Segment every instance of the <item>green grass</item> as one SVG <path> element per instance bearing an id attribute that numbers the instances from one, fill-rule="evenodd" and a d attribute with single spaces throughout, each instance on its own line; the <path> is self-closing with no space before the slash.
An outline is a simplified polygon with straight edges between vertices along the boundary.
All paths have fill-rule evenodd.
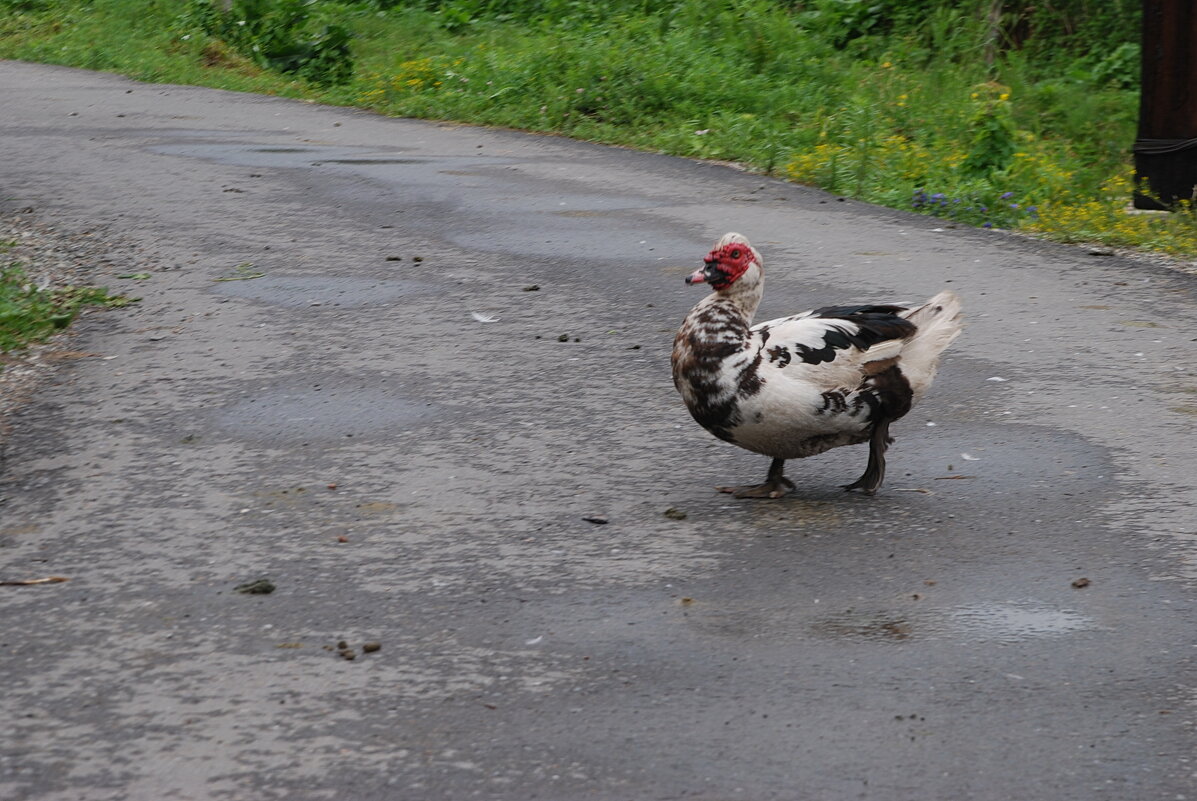
<path id="1" fill-rule="evenodd" d="M 0 57 L 122 73 L 141 81 L 164 81 L 301 97 L 305 90 L 302 83 L 271 74 L 217 42 L 202 44 L 181 39 L 182 34 L 173 27 L 180 6 L 170 0 L 77 2 L 30 2 L 30 10 L 5 9 L 5 3 L 13 0 L 0 0 Z"/>
<path id="2" fill-rule="evenodd" d="M 1007 14 L 1022 14 L 999 28 L 982 12 L 989 2 L 808 0 L 610 0 L 604 4 L 558 0 L 426 0 L 304 4 L 299 0 L 236 0 L 250 24 L 240 28 L 235 18 L 212 21 L 203 0 L 0 0 L 0 56 L 122 72 L 143 80 L 200 84 L 366 107 L 385 114 L 461 121 L 542 131 L 691 157 L 740 162 L 751 169 L 882 204 L 942 217 L 952 223 L 1017 229 L 1063 241 L 1082 241 L 1197 256 L 1197 221 L 1189 209 L 1170 215 L 1126 216 L 1132 183 L 1129 147 L 1135 136 L 1138 55 L 1130 0 L 1114 0 L 1100 7 L 1074 0 L 1049 4 L 1065 18 L 1026 3 L 1006 2 Z M 319 45 L 330 24 L 352 31 L 354 69 L 347 82 L 323 85 L 269 69 Z M 285 15 L 309 15 L 290 31 Z"/>
<path id="3" fill-rule="evenodd" d="M 95 305 L 120 307 L 137 301 L 120 295 L 110 295 L 104 288 L 71 286 L 59 288 L 41 287 L 25 271 L 19 263 L 11 262 L 6 266 L 0 267 L 0 354 L 22 349 L 33 343 L 42 341 L 67 326 L 84 306 Z M 0 253 L 8 249 L 12 243 L 0 243 Z"/>

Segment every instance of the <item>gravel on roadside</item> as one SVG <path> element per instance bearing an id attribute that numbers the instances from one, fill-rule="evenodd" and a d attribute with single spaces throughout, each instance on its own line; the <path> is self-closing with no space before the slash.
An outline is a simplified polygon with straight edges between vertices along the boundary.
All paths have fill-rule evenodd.
<path id="1" fill-rule="evenodd" d="M 6 267 L 15 263 L 38 285 L 59 288 L 74 285 L 90 285 L 115 262 L 113 245 L 93 231 L 65 232 L 39 221 L 31 209 L 15 213 L 0 214 L 0 241 L 8 245 L 0 251 L 0 265 Z M 11 430 L 11 416 L 33 396 L 38 387 L 70 357 L 72 330 L 68 328 L 45 340 L 18 351 L 0 354 L 0 458 Z M 104 309 L 84 308 L 80 314 L 101 313 Z"/>

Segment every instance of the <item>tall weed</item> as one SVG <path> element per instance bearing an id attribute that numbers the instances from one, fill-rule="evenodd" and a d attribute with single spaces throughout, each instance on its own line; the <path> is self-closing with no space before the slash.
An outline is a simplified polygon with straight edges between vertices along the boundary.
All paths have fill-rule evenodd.
<path id="1" fill-rule="evenodd" d="M 233 0 L 227 12 L 212 0 L 190 0 L 174 24 L 187 35 L 198 33 L 226 42 L 246 57 L 266 68 L 296 75 L 318 85 L 344 84 L 352 77 L 354 67 L 350 47 L 351 35 L 348 28 L 337 20 L 348 12 L 345 7 L 328 4 L 319 5 L 311 0 Z"/>

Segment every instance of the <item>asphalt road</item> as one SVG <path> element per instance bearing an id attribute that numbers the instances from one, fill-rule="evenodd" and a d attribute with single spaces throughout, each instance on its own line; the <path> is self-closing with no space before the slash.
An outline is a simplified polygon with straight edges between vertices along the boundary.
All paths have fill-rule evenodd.
<path id="1" fill-rule="evenodd" d="M 0 580 L 66 576 L 67 583 L 0 587 L 0 799 L 204 799 L 741 799 L 923 801 L 1197 798 L 1197 607 L 1197 276 L 884 210 L 717 166 L 527 134 L 403 120 L 267 97 L 137 83 L 108 75 L 0 61 L 0 209 L 106 245 L 94 280 L 144 298 L 137 307 L 85 316 L 54 379 L 14 418 L 0 473 Z M 895 428 L 887 487 L 870 499 L 839 490 L 864 468 L 863 445 L 789 465 L 799 491 L 775 502 L 733 501 L 713 485 L 760 481 L 768 461 L 715 440 L 691 421 L 669 382 L 672 332 L 703 290 L 681 282 L 724 231 L 745 232 L 764 253 L 768 284 L 759 320 L 835 302 L 917 301 L 947 286 L 963 296 L 968 322 L 926 400 Z M 233 591 L 263 577 L 277 587 L 270 595 Z"/>

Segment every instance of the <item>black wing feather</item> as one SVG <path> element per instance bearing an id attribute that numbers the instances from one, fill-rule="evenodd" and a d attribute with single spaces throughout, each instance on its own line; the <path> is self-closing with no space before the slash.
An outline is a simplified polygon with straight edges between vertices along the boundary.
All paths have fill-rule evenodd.
<path id="1" fill-rule="evenodd" d="M 885 305 L 861 305 L 857 306 L 830 306 L 817 309 L 809 313 L 808 317 L 849 322 L 853 327 L 830 325 L 823 337 L 823 346 L 818 348 L 801 345 L 795 345 L 796 354 L 804 363 L 817 364 L 834 360 L 837 350 L 855 347 L 863 351 L 883 341 L 909 337 L 918 329 L 915 325 L 897 314 L 907 309 L 899 306 Z"/>
<path id="2" fill-rule="evenodd" d="M 853 319 L 855 315 L 865 314 L 888 315 L 895 316 L 901 312 L 906 311 L 906 307 L 891 305 L 858 305 L 856 306 L 832 306 L 822 307 L 809 312 L 807 316 L 832 318 Z"/>

